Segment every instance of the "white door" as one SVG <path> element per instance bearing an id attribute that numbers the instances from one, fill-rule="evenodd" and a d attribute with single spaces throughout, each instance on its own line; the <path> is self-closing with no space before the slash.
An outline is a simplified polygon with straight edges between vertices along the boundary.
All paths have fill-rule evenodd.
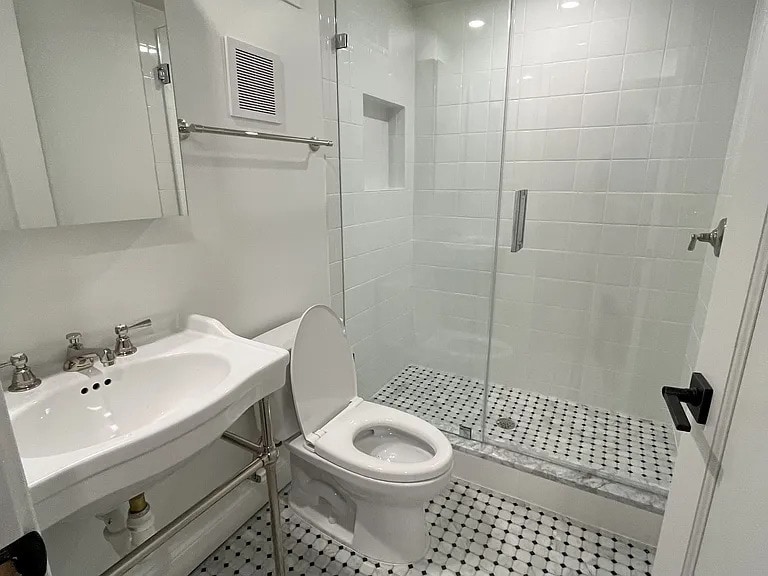
<path id="1" fill-rule="evenodd" d="M 689 576 L 703 574 L 762 574 L 768 571 L 754 572 L 717 568 L 701 542 L 709 542 L 725 528 L 723 509 L 735 497 L 741 477 L 756 482 L 759 453 L 753 454 L 754 462 L 745 463 L 741 445 L 737 451 L 732 447 L 745 439 L 733 437 L 730 443 L 732 454 L 725 451 L 729 427 L 735 412 L 749 410 L 742 405 L 736 411 L 739 389 L 744 381 L 749 352 L 760 343 L 765 347 L 765 334 L 755 331 L 768 265 L 768 234 L 766 227 L 766 210 L 768 206 L 768 114 L 764 103 L 768 90 L 768 1 L 760 0 L 756 12 L 726 166 L 718 217 L 728 216 L 728 224 L 722 253 L 717 263 L 696 367 L 715 389 L 709 422 L 703 426 L 692 423 L 692 431 L 681 435 L 676 466 L 657 551 L 654 576 Z M 762 553 L 768 538 L 765 516 L 751 525 L 732 517 L 727 525 L 735 529 L 732 539 L 759 529 L 763 545 L 752 554 Z M 755 426 L 748 431 L 765 439 L 765 425 L 760 421 L 755 425 L 754 414 L 746 413 L 739 424 L 734 420 L 734 432 L 745 435 L 744 426 Z M 719 549 L 724 558 L 732 556 L 737 548 Z M 765 472 L 765 447 L 761 445 L 763 460 L 759 463 Z M 768 322 L 761 322 L 759 330 L 768 332 Z M 701 549 L 701 562 L 709 563 L 709 567 L 697 566 Z M 710 504 L 714 515 L 707 526 Z M 758 392 L 766 390 L 763 383 Z M 749 362 L 761 362 L 757 357 Z"/>
<path id="2" fill-rule="evenodd" d="M 723 457 L 720 463 L 720 474 L 715 489 L 694 571 L 697 576 L 768 574 L 768 490 L 765 485 L 768 474 L 768 447 L 765 418 L 768 411 L 768 301 L 764 299 L 759 315 L 730 427 Z"/>
<path id="3" fill-rule="evenodd" d="M 2 390 L 0 390 L 0 576 L 15 576 L 16 572 L 13 562 L 8 561 L 8 557 L 17 557 L 19 539 L 38 530 L 32 502 L 28 490 Z M 24 570 L 21 576 L 42 576 L 45 572 Z M 22 558 L 22 562 L 34 564 L 36 558 Z"/>

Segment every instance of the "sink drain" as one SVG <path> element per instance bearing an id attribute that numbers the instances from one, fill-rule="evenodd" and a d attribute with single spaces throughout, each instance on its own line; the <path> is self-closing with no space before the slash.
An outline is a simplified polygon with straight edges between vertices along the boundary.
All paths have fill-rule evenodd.
<path id="1" fill-rule="evenodd" d="M 516 421 L 510 418 L 503 418 L 503 417 L 496 420 L 496 425 L 505 430 L 510 430 L 516 428 L 517 424 Z"/>

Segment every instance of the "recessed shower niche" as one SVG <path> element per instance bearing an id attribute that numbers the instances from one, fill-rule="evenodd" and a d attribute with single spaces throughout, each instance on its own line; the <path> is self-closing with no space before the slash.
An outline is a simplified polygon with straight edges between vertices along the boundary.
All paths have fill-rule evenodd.
<path id="1" fill-rule="evenodd" d="M 405 177 L 405 107 L 363 93 L 363 135 L 364 181 L 366 190 L 384 190 L 404 187 Z"/>

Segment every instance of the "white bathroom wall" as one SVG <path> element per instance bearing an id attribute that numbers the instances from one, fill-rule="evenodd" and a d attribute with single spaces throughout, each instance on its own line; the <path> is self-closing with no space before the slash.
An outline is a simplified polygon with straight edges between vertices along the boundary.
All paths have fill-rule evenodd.
<path id="1" fill-rule="evenodd" d="M 413 226 L 413 170 L 415 111 L 414 73 L 415 69 L 413 18 L 410 2 L 403 0 L 389 0 L 373 3 L 366 0 L 337 0 L 338 31 L 349 33 L 349 49 L 334 53 L 327 47 L 328 62 L 338 54 L 338 104 L 342 177 L 341 182 L 341 201 L 342 205 L 346 328 L 355 353 L 360 396 L 368 397 L 410 362 L 413 333 L 413 318 L 410 292 Z M 364 149 L 364 95 L 401 107 L 403 139 L 393 138 L 395 144 L 386 150 L 380 146 Z M 373 184 L 372 173 L 366 178 L 365 156 L 373 157 L 398 150 L 404 165 L 404 184 L 390 182 L 385 186 Z M 341 260 L 331 263 L 332 286 L 341 287 Z M 334 106 L 333 98 L 327 97 L 327 106 Z M 376 169 L 375 163 L 369 163 L 369 169 Z"/>
<path id="2" fill-rule="evenodd" d="M 414 214 L 414 313 L 416 325 L 415 353 L 418 364 L 480 379 L 484 378 L 488 340 L 489 300 L 500 168 L 505 82 L 509 28 L 509 0 L 466 1 L 451 0 L 418 7 L 415 11 L 417 27 L 417 125 Z M 483 22 L 481 27 L 468 26 L 472 21 Z"/>
<path id="3" fill-rule="evenodd" d="M 687 253 L 689 235 L 711 227 L 731 127 L 754 1 L 732 3 L 708 0 L 582 0 L 571 8 L 548 0 L 523 0 L 516 2 L 509 124 L 506 146 L 493 357 L 491 377 L 494 381 L 652 418 L 667 418 L 659 390 L 662 385 L 678 382 L 685 361 L 689 329 L 694 318 L 702 266 L 708 245 Z M 525 251 L 509 254 L 513 190 L 530 188 Z"/>
<path id="4" fill-rule="evenodd" d="M 0 260 L 3 264 L 0 298 L 0 356 L 23 350 L 28 353 L 33 367 L 47 361 L 62 361 L 67 331 L 82 330 L 86 345 L 111 345 L 113 324 L 152 316 L 159 332 L 173 324 L 176 316 L 196 312 L 216 317 L 237 333 L 249 337 L 296 317 L 311 304 L 329 301 L 323 153 L 310 154 L 307 146 L 227 139 L 219 136 L 194 135 L 183 146 L 190 217 L 182 218 L 0 233 Z M 323 135 L 323 125 L 317 0 L 305 0 L 300 10 L 280 0 L 166 0 L 179 113 L 191 121 L 215 125 L 264 129 L 302 135 Z M 222 36 L 228 34 L 281 55 L 285 66 L 286 120 L 282 127 L 229 118 L 223 67 Z M 148 495 L 155 511 L 165 522 L 240 468 L 248 457 L 219 442 Z M 93 520 L 65 522 L 46 533 L 57 576 L 97 574 L 116 558 L 101 536 L 101 524 Z M 253 416 L 247 414 L 240 430 L 247 435 L 255 433 Z"/>

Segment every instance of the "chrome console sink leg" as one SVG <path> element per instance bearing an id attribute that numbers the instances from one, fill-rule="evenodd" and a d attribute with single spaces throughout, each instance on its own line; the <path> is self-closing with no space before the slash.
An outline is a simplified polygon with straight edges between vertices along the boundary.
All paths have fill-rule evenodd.
<path id="1" fill-rule="evenodd" d="M 265 471 L 269 503 L 274 565 L 274 576 L 285 576 L 283 541 L 281 522 L 281 506 L 279 498 L 276 469 L 278 457 L 278 452 L 274 441 L 269 403 L 266 397 L 259 401 L 259 412 L 260 426 L 262 433 L 262 443 L 267 453 Z"/>

